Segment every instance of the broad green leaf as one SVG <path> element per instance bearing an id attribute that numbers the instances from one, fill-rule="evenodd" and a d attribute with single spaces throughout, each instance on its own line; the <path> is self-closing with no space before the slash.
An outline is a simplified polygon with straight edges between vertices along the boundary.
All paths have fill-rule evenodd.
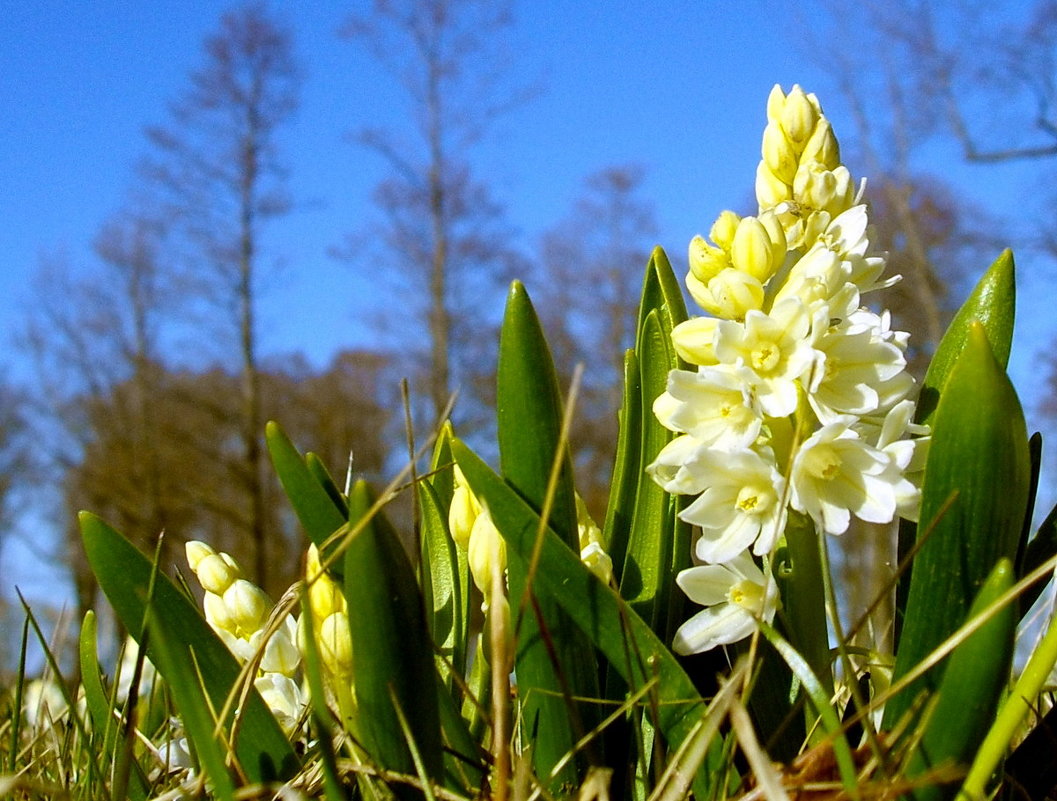
<path id="1" fill-rule="evenodd" d="M 213 707 L 218 710 L 222 708 L 239 675 L 240 669 L 234 658 L 208 625 L 195 605 L 164 574 L 157 574 L 151 604 L 153 628 L 145 651 L 173 692 L 177 702 L 197 703 L 202 693 L 187 688 L 198 687 L 200 675 Z M 87 558 L 98 581 L 120 621 L 134 636 L 138 636 L 145 618 L 147 589 L 152 572 L 151 562 L 127 540 L 96 516 L 81 511 L 79 520 Z M 248 779 L 256 782 L 290 778 L 299 767 L 297 758 L 281 728 L 255 689 L 251 687 L 241 715 L 235 751 Z M 204 710 L 177 708 L 181 714 L 202 715 Z"/>
<path id="2" fill-rule="evenodd" d="M 1024 416 L 1012 385 L 994 356 L 983 326 L 974 322 L 962 353 L 953 367 L 932 420 L 933 435 L 926 466 L 920 514 L 919 535 L 928 537 L 915 557 L 912 569 L 905 617 L 898 647 L 893 679 L 898 679 L 923 659 L 961 624 L 983 583 L 1000 558 L 1015 558 L 1027 506 L 1030 462 Z M 934 689 L 938 676 L 932 670 L 887 704 L 884 724 L 893 726 L 922 688 Z"/>
<path id="3" fill-rule="evenodd" d="M 578 556 L 549 526 L 544 532 L 536 581 L 538 594 L 560 604 L 572 621 L 604 655 L 620 674 L 633 693 L 653 679 L 658 680 L 647 705 L 656 711 L 659 726 L 671 748 L 676 748 L 692 731 L 705 712 L 705 705 L 691 681 L 665 644 L 613 589 L 604 584 L 581 563 Z M 457 440 L 452 443 L 453 453 L 474 491 L 488 506 L 497 527 L 508 546 L 508 554 L 515 553 L 526 559 L 534 549 L 540 522 L 538 514 L 510 485 L 497 475 L 467 446 Z M 706 798 L 711 777 L 704 771 L 694 786 L 699 798 Z M 717 739 L 709 749 L 710 759 L 717 756 L 722 744 Z"/>
<path id="4" fill-rule="evenodd" d="M 646 318 L 651 311 L 656 311 L 662 316 L 664 325 L 669 331 L 677 325 L 687 319 L 687 312 L 679 282 L 663 249 L 655 246 L 647 266 L 640 303 L 637 331 L 640 338 Z M 636 349 L 641 353 L 641 339 L 636 339 Z"/>
<path id="5" fill-rule="evenodd" d="M 358 717 L 358 731 L 365 749 L 381 768 L 414 775 L 417 770 L 397 710 L 397 704 L 410 723 L 410 732 L 428 775 L 436 781 L 442 777 L 442 744 L 437 699 L 438 680 L 421 597 L 413 569 L 396 534 L 380 512 L 367 517 L 375 501 L 365 481 L 355 483 L 349 499 L 351 528 L 359 531 L 348 540 L 344 558 L 345 568 L 344 587 L 350 613 L 349 622 L 355 666 L 355 689 Z M 419 792 L 406 791 L 409 797 L 422 797 Z"/>
<path id="6" fill-rule="evenodd" d="M 1057 554 L 1057 506 L 1056 504 L 1037 529 L 1035 536 L 1028 543 L 1021 563 L 1018 570 L 1018 576 L 1022 577 L 1032 572 Z M 1027 591 L 1020 597 L 1020 607 L 1022 614 L 1026 614 L 1045 587 L 1044 582 L 1038 582 L 1025 590 Z"/>
<path id="7" fill-rule="evenodd" d="M 506 480 L 539 515 L 547 508 L 547 522 L 568 546 L 579 549 L 571 462 L 566 443 L 561 441 L 562 403 L 553 362 L 538 319 L 524 286 L 514 281 L 509 292 L 501 332 L 497 378 L 497 418 L 501 470 Z M 537 603 L 520 606 L 528 584 L 540 575 L 529 576 L 532 552 L 508 554 L 508 571 L 513 624 L 518 636 L 514 661 L 521 701 L 522 735 L 533 743 L 533 762 L 539 777 L 549 777 L 564 755 L 573 749 L 580 735 L 591 729 L 598 710 L 570 700 L 576 697 L 598 698 L 597 667 L 594 652 L 557 602 L 537 593 Z M 576 764 L 570 760 L 548 784 L 552 792 L 573 789 L 579 782 Z M 549 492 L 554 464 L 559 466 L 553 492 Z M 548 648 L 548 641 L 556 653 L 557 669 Z"/>
<path id="8" fill-rule="evenodd" d="M 454 487 L 454 476 L 452 468 L 453 461 L 451 456 L 450 443 L 454 435 L 453 427 L 450 421 L 445 421 L 441 427 L 435 442 L 430 468 L 431 472 L 429 481 L 441 503 L 441 507 L 446 510 L 450 505 Z"/>
<path id="9" fill-rule="evenodd" d="M 277 423 L 269 422 L 266 426 L 266 440 L 270 456 L 281 484 L 309 540 L 321 548 L 331 535 L 346 524 L 346 512 L 324 485 Z M 340 582 L 342 568 L 339 560 L 330 567 Z M 330 553 L 326 550 L 324 557 L 329 557 Z"/>
<path id="10" fill-rule="evenodd" d="M 641 469 L 639 473 L 625 560 L 619 583 L 622 594 L 632 609 L 661 636 L 667 636 L 669 597 L 674 584 L 674 574 L 670 571 L 674 555 L 675 521 L 670 496 Z M 651 409 L 653 400 L 665 390 L 674 352 L 670 337 L 658 311 L 652 311 L 646 316 L 640 335 L 638 354 L 641 371 L 642 409 Z M 644 468 L 674 436 L 660 424 L 650 412 L 643 420 L 640 451 Z M 686 557 L 689 561 L 690 543 L 686 543 Z"/>
<path id="11" fill-rule="evenodd" d="M 334 480 L 327 467 L 316 453 L 308 452 L 305 456 L 305 464 L 311 474 L 327 493 L 336 508 L 342 512 L 343 516 L 347 516 L 347 503 L 342 491 Z"/>
<path id="12" fill-rule="evenodd" d="M 922 385 L 916 415 L 918 422 L 929 424 L 948 378 L 970 338 L 970 332 L 974 323 L 982 324 L 995 358 L 1004 370 L 1007 365 L 1012 343 L 1015 309 L 1015 272 L 1012 252 L 1008 249 L 1003 251 L 983 276 L 953 319 L 931 360 Z"/>
<path id="13" fill-rule="evenodd" d="M 944 665 L 935 703 L 918 746 L 912 756 L 906 772 L 907 779 L 911 779 L 943 763 L 967 764 L 983 740 L 994 718 L 999 699 L 1009 679 L 1017 621 L 1016 604 L 1008 603 L 954 650 Z M 982 614 L 1014 585 L 1014 572 L 1011 560 L 1003 558 L 997 564 L 983 585 L 970 609 L 967 621 Z M 918 801 L 940 801 L 954 797 L 958 789 L 956 784 L 937 785 L 931 784 L 916 788 L 911 795 Z"/>
<path id="14" fill-rule="evenodd" d="M 915 418 L 918 423 L 930 424 L 948 377 L 967 343 L 972 325 L 975 321 L 983 326 L 995 357 L 1004 370 L 1007 364 L 1012 342 L 1015 311 L 1015 270 L 1012 252 L 1007 249 L 1003 251 L 981 278 L 948 327 L 931 360 L 918 397 Z M 898 558 L 901 563 L 912 547 L 917 534 L 916 526 L 911 521 L 901 520 L 898 531 Z M 909 589 L 909 574 L 904 574 L 897 585 L 895 623 L 897 641 L 900 636 Z"/>
<path id="15" fill-rule="evenodd" d="M 227 736 L 229 726 L 219 727 L 210 708 L 219 710 L 224 702 L 213 700 L 212 704 L 207 696 L 205 667 L 196 661 L 198 651 L 193 647 L 188 649 L 179 641 L 174 639 L 174 633 L 167 625 L 159 622 L 157 610 L 148 616 L 148 652 L 154 654 L 159 671 L 163 671 L 162 665 L 171 666 L 182 661 L 187 669 L 165 673 L 175 705 L 202 772 L 208 777 L 213 795 L 222 801 L 234 799 L 235 784 L 226 764 L 229 747 L 221 738 Z"/>
<path id="16" fill-rule="evenodd" d="M 112 705 L 101 681 L 97 651 L 97 632 L 96 617 L 93 610 L 87 610 L 83 621 L 79 641 L 79 659 L 81 679 L 86 708 L 94 726 L 96 736 L 93 742 L 98 747 L 101 760 L 105 765 L 112 761 L 119 732 L 119 720 L 113 713 Z M 123 790 L 132 801 L 140 801 L 148 796 L 147 784 L 139 765 L 134 762 L 129 766 L 127 787 Z"/>
<path id="17" fill-rule="evenodd" d="M 630 349 L 625 354 L 623 380 L 623 397 L 618 419 L 619 423 L 613 470 L 609 488 L 609 495 L 603 533 L 607 551 L 612 561 L 614 575 L 618 576 L 622 574 L 641 469 L 641 436 L 643 421 L 641 384 L 638 358 L 634 350 Z"/>
<path id="18" fill-rule="evenodd" d="M 446 516 L 436 492 L 428 482 L 422 481 L 418 486 L 421 515 L 421 552 L 420 581 L 427 618 L 428 630 L 442 657 L 450 663 L 461 676 L 465 669 L 468 619 L 468 605 L 462 602 L 469 595 L 460 585 L 460 567 L 455 545 L 448 530 Z M 451 687 L 450 677 L 445 683 Z"/>

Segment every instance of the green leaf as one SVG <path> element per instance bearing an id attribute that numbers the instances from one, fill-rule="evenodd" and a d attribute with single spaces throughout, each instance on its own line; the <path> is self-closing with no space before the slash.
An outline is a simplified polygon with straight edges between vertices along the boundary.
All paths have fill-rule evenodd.
<path id="1" fill-rule="evenodd" d="M 676 518 L 672 506 L 672 497 L 640 468 L 624 565 L 619 582 L 622 594 L 632 609 L 650 625 L 659 636 L 666 637 L 669 633 L 668 613 L 669 599 L 674 583 L 673 563 Z M 646 315 L 640 335 L 638 358 L 641 366 L 641 409 L 651 409 L 653 400 L 665 391 L 668 374 L 675 355 L 669 332 L 662 322 L 660 313 L 655 310 Z M 674 436 L 650 414 L 642 422 L 642 439 L 640 449 L 644 466 L 655 458 L 660 451 Z M 686 542 L 684 559 L 690 560 L 690 546 Z"/>
<path id="2" fill-rule="evenodd" d="M 1007 603 L 954 650 L 946 662 L 934 705 L 919 744 L 912 756 L 906 772 L 907 779 L 912 779 L 930 769 L 945 763 L 966 764 L 972 758 L 994 720 L 997 705 L 1009 678 L 1017 621 L 1016 604 Z M 998 562 L 980 590 L 970 610 L 966 622 L 982 614 L 1014 585 L 1014 572 L 1011 560 L 1003 558 Z M 939 801 L 955 797 L 957 784 L 937 785 L 920 786 L 911 793 L 917 801 Z"/>
<path id="3" fill-rule="evenodd" d="M 146 653 L 174 693 L 180 715 L 207 716 L 209 711 L 197 708 L 184 709 L 180 703 L 200 704 L 199 674 L 214 710 L 222 708 L 240 673 L 240 668 L 226 647 L 208 625 L 195 605 L 164 574 L 157 574 L 151 606 L 153 623 Z M 96 516 L 81 511 L 79 519 L 86 555 L 94 573 L 120 621 L 134 636 L 138 636 L 145 617 L 148 585 L 152 574 L 152 563 L 121 535 Z M 247 778 L 253 783 L 288 778 L 299 769 L 298 760 L 281 728 L 255 689 L 251 688 L 242 710 L 235 751 Z"/>
<path id="4" fill-rule="evenodd" d="M 1028 542 L 1021 565 L 1018 570 L 1018 577 L 1023 577 L 1032 572 L 1050 559 L 1057 555 L 1057 506 L 1056 504 L 1037 529 L 1035 536 Z M 1045 582 L 1038 582 L 1027 588 L 1019 600 L 1022 614 L 1026 614 L 1042 592 L 1045 586 Z"/>
<path id="5" fill-rule="evenodd" d="M 897 652 L 893 681 L 901 677 L 923 659 L 961 624 L 983 583 L 1000 558 L 1015 559 L 1027 506 L 1030 462 L 1024 416 L 1012 385 L 993 355 L 983 325 L 973 323 L 963 350 L 951 372 L 932 420 L 933 435 L 926 466 L 920 514 L 919 536 L 928 536 L 915 558 L 911 573 L 906 612 Z M 932 670 L 888 703 L 884 723 L 891 727 L 905 711 L 916 693 L 927 687 L 934 690 L 938 676 Z"/>
<path id="6" fill-rule="evenodd" d="M 917 421 L 926 424 L 930 422 L 948 378 L 970 338 L 973 323 L 982 324 L 994 356 L 1003 369 L 1007 366 L 1012 343 L 1015 309 L 1015 272 L 1012 252 L 1008 249 L 1003 251 L 983 276 L 953 319 L 932 358 L 922 385 L 916 412 Z"/>
<path id="7" fill-rule="evenodd" d="M 679 282 L 663 249 L 655 246 L 647 266 L 640 303 L 637 331 L 640 337 L 645 323 L 645 319 L 652 311 L 656 311 L 662 316 L 664 325 L 669 331 L 677 325 L 687 319 L 687 312 Z M 641 339 L 636 340 L 636 349 L 641 354 Z"/>
<path id="8" fill-rule="evenodd" d="M 112 759 L 119 731 L 119 723 L 113 712 L 113 707 L 101 681 L 97 649 L 97 632 L 96 617 L 93 610 L 87 610 L 83 621 L 79 641 L 79 659 L 81 679 L 86 708 L 98 737 L 94 740 L 104 764 Z M 139 765 L 133 762 L 128 773 L 129 781 L 124 791 L 132 801 L 139 801 L 148 797 L 148 786 Z"/>
<path id="9" fill-rule="evenodd" d="M 603 530 L 603 536 L 607 551 L 612 561 L 614 575 L 618 576 L 622 574 L 635 504 L 635 500 L 642 468 L 641 457 L 641 441 L 643 421 L 641 384 L 638 357 L 633 349 L 625 352 L 624 367 L 623 399 L 618 419 L 619 423 L 613 470 L 609 488 L 609 496 Z"/>
<path id="10" fill-rule="evenodd" d="M 305 462 L 306 466 L 319 485 L 324 488 L 335 507 L 347 517 L 347 503 L 342 491 L 338 486 L 325 464 L 317 454 L 308 451 L 305 456 Z"/>
<path id="11" fill-rule="evenodd" d="M 413 569 L 395 533 L 380 511 L 370 514 L 375 501 L 365 481 L 355 483 L 350 496 L 350 526 L 359 531 L 346 542 L 344 584 L 354 659 L 358 724 L 357 729 L 365 749 L 381 768 L 414 775 L 417 768 L 395 705 L 399 706 L 410 723 L 410 732 L 428 775 L 436 781 L 442 777 L 442 744 L 436 691 L 438 680 L 421 597 Z M 408 789 L 401 791 L 410 797 L 421 797 L 421 793 Z"/>
<path id="12" fill-rule="evenodd" d="M 500 460 L 503 476 L 539 515 L 546 507 L 548 522 L 568 546 L 579 550 L 572 468 L 566 443 L 561 441 L 562 404 L 554 365 L 538 319 L 524 286 L 514 281 L 509 292 L 501 333 L 497 378 L 497 408 Z M 535 578 L 529 576 L 532 553 L 515 552 L 507 558 L 513 624 L 518 635 L 514 661 L 522 703 L 522 734 L 533 742 L 533 761 L 539 777 L 549 777 L 564 755 L 573 749 L 580 735 L 592 728 L 597 709 L 573 703 L 569 697 L 598 697 L 597 667 L 593 650 L 554 600 L 539 596 L 536 604 L 521 605 L 528 583 Z M 548 782 L 552 792 L 567 791 L 579 783 L 575 762 L 569 762 Z M 548 641 L 556 653 L 557 669 L 548 650 Z M 559 468 L 552 488 L 552 473 L 556 462 Z"/>
<path id="13" fill-rule="evenodd" d="M 603 654 L 620 674 L 634 694 L 655 678 L 656 685 L 649 695 L 650 708 L 656 711 L 658 724 L 671 748 L 676 748 L 692 731 L 705 712 L 705 705 L 693 684 L 668 648 L 612 588 L 604 584 L 582 564 L 578 557 L 549 526 L 543 534 L 536 584 L 539 595 L 557 602 L 573 622 Z M 453 452 L 474 492 L 487 504 L 496 525 L 508 546 L 508 554 L 516 553 L 526 560 L 534 549 L 540 524 L 538 513 L 507 483 L 497 475 L 466 445 L 457 440 L 452 443 Z M 703 773 L 695 786 L 698 797 L 706 798 L 710 776 Z M 722 746 L 718 739 L 710 747 L 710 755 Z"/>
<path id="14" fill-rule="evenodd" d="M 330 489 L 322 483 L 318 471 L 311 470 L 299 452 L 277 423 L 269 422 L 266 426 L 266 441 L 273 464 L 281 484 L 308 538 L 321 549 L 323 560 L 329 558 L 331 551 L 323 548 L 323 544 L 339 529 L 346 524 L 347 516 L 342 504 L 333 497 Z M 332 564 L 331 569 L 340 582 L 342 566 L 338 560 Z"/>
<path id="15" fill-rule="evenodd" d="M 461 676 L 464 672 L 466 663 L 467 630 L 469 621 L 468 596 L 460 581 L 460 565 L 455 544 L 449 533 L 446 516 L 436 492 L 428 482 L 420 482 L 418 486 L 421 515 L 421 557 L 420 578 L 427 618 L 427 625 L 431 638 L 443 656 Z M 445 684 L 450 687 L 450 678 Z"/>

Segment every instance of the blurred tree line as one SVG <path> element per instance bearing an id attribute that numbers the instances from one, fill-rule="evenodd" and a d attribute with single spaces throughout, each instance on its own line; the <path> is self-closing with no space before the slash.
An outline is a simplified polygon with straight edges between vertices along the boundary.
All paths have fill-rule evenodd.
<path id="1" fill-rule="evenodd" d="M 234 555 L 257 582 L 276 593 L 299 573 L 300 534 L 271 474 L 263 447 L 264 421 L 277 418 L 301 447 L 318 452 L 340 479 L 346 468 L 380 482 L 406 457 L 400 380 L 409 380 L 414 437 L 421 442 L 456 393 L 454 421 L 461 434 L 486 438 L 491 416 L 496 329 L 506 283 L 515 276 L 525 280 L 541 314 L 563 381 L 584 364 L 572 442 L 579 488 L 598 517 L 604 508 L 615 434 L 623 350 L 632 344 L 638 288 L 658 227 L 641 165 L 599 165 L 567 210 L 527 253 L 477 161 L 479 145 L 497 139 L 502 116 L 540 91 L 538 84 L 514 81 L 511 4 L 484 0 L 376 0 L 349 18 L 339 33 L 382 64 L 410 110 L 405 128 L 351 131 L 362 158 L 380 159 L 388 171 L 374 190 L 376 215 L 333 251 L 372 279 L 378 308 L 376 347 L 337 353 L 321 367 L 296 354 L 261 354 L 259 296 L 277 280 L 269 227 L 293 208 L 282 151 L 283 134 L 297 111 L 303 74 L 290 27 L 261 4 L 244 5 L 223 15 L 163 125 L 149 128 L 128 203 L 100 226 L 90 270 L 61 254 L 42 261 L 23 339 L 38 368 L 32 391 L 0 386 L 0 500 L 11 524 L 22 502 L 18 484 L 52 488 L 57 528 L 82 609 L 95 604 L 95 587 L 79 547 L 75 511 L 96 510 L 150 552 L 164 531 L 163 558 L 178 554 L 185 539 L 201 538 Z M 868 174 L 876 241 L 905 280 L 885 294 L 895 327 L 913 332 L 915 370 L 922 372 L 957 299 L 947 289 L 979 270 L 981 216 L 936 176 L 920 172 L 915 146 L 942 129 L 965 143 L 967 158 L 1044 158 L 1057 152 L 1052 142 L 984 145 L 972 127 L 986 98 L 1013 80 L 1037 101 L 1038 118 L 1019 121 L 1018 131 L 1054 137 L 1052 47 L 1056 4 L 1038 1 L 1032 23 L 1011 42 L 1033 41 L 1032 48 L 1003 47 L 1004 59 L 984 76 L 972 72 L 971 35 L 983 35 L 979 24 L 961 29 L 967 38 L 929 39 L 920 3 L 906 2 L 857 6 L 855 21 L 840 4 L 823 2 L 798 29 L 836 42 L 849 25 L 872 47 L 823 48 L 808 44 L 851 113 L 852 129 L 838 131 L 855 175 Z M 686 255 L 674 251 L 672 262 L 681 273 Z M 870 547 L 855 546 L 860 558 L 876 558 Z"/>

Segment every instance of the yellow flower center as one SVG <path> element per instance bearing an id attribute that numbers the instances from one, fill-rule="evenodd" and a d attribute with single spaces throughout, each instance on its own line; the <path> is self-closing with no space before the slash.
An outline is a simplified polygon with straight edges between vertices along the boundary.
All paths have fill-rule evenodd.
<path id="1" fill-rule="evenodd" d="M 781 357 L 781 353 L 779 347 L 774 343 L 762 343 L 752 350 L 750 357 L 750 362 L 753 369 L 758 373 L 762 373 L 772 371 L 777 367 Z"/>
<path id="2" fill-rule="evenodd" d="M 762 491 L 757 487 L 745 487 L 740 490 L 735 504 L 738 510 L 747 514 L 762 514 L 770 505 L 770 499 L 766 492 Z"/>
<path id="3" fill-rule="evenodd" d="M 727 597 L 728 601 L 748 610 L 754 614 L 758 614 L 762 611 L 764 598 L 764 588 L 756 583 L 745 579 L 733 585 L 728 592 Z"/>
<path id="4" fill-rule="evenodd" d="M 810 450 L 804 457 L 804 468 L 811 477 L 828 481 L 833 480 L 839 474 L 842 461 L 835 449 L 827 445 L 820 445 Z"/>

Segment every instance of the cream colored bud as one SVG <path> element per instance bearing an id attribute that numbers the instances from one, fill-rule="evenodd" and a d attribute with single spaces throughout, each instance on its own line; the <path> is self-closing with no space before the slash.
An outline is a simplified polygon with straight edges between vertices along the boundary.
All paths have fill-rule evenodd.
<path id="1" fill-rule="evenodd" d="M 731 250 L 731 261 L 734 268 L 752 276 L 762 283 L 769 279 L 774 269 L 774 255 L 771 239 L 767 230 L 756 217 L 745 217 L 740 221 Z"/>
<path id="2" fill-rule="evenodd" d="M 237 633 L 247 638 L 259 629 L 264 622 L 272 607 L 272 602 L 264 591 L 254 584 L 244 579 L 236 579 L 222 595 L 225 605 L 235 621 L 237 628 Z"/>
<path id="3" fill-rule="evenodd" d="M 702 307 L 719 317 L 730 320 L 743 320 L 748 311 L 761 309 L 764 297 L 764 290 L 760 281 L 751 275 L 735 269 L 728 269 L 719 274 L 709 282 L 706 303 L 702 303 Z"/>
<path id="4" fill-rule="evenodd" d="M 237 622 L 221 596 L 207 591 L 203 599 L 203 608 L 207 622 L 215 629 L 223 630 L 234 635 L 237 629 Z"/>
<path id="5" fill-rule="evenodd" d="M 581 496 L 577 493 L 575 497 L 575 505 L 577 514 L 578 540 L 581 550 L 591 543 L 602 544 L 602 534 L 601 530 L 590 514 Z"/>
<path id="6" fill-rule="evenodd" d="M 775 176 L 786 183 L 791 183 L 796 172 L 798 160 L 793 146 L 782 129 L 778 122 L 769 122 L 764 130 L 762 146 L 762 156 L 764 161 Z"/>
<path id="7" fill-rule="evenodd" d="M 448 515 L 449 532 L 457 546 L 462 550 L 466 550 L 471 531 L 474 523 L 480 511 L 480 505 L 467 486 L 459 484 L 455 486 Z"/>
<path id="8" fill-rule="evenodd" d="M 691 273 L 701 281 L 706 282 L 723 270 L 728 269 L 731 265 L 730 260 L 726 252 L 720 248 L 708 244 L 699 234 L 693 238 L 689 246 L 689 264 Z"/>
<path id="9" fill-rule="evenodd" d="M 347 612 L 347 605 L 342 590 L 322 568 L 317 547 L 313 543 L 309 548 L 306 560 L 306 572 L 307 590 L 310 610 L 315 621 L 321 621 L 336 611 Z"/>
<path id="10" fill-rule="evenodd" d="M 725 210 L 719 214 L 710 231 L 710 238 L 715 245 L 724 250 L 729 250 L 733 241 L 741 217 L 733 211 Z"/>
<path id="11" fill-rule="evenodd" d="M 827 169 L 820 162 L 802 162 L 798 170 L 793 186 L 795 196 L 802 205 L 812 209 L 825 209 L 834 199 L 838 190 L 838 182 L 835 173 Z"/>
<path id="12" fill-rule="evenodd" d="M 261 671 L 272 673 L 279 673 L 285 676 L 293 676 L 298 668 L 300 660 L 300 654 L 296 645 L 296 626 L 292 617 L 287 616 L 282 624 L 273 634 L 266 643 L 260 666 Z M 259 643 L 259 637 L 264 632 L 259 632 L 257 638 L 251 638 L 251 643 L 256 647 Z"/>
<path id="13" fill-rule="evenodd" d="M 715 317 L 694 317 L 676 325 L 672 332 L 672 340 L 676 351 L 679 356 L 692 364 L 703 366 L 718 364 L 714 349 L 715 334 L 717 329 L 718 321 Z"/>
<path id="14" fill-rule="evenodd" d="M 207 555 L 200 560 L 195 571 L 201 586 L 209 592 L 222 595 L 234 581 L 240 577 L 238 572 L 217 553 Z"/>
<path id="15" fill-rule="evenodd" d="M 791 143 L 796 147 L 802 148 L 811 135 L 820 116 L 820 112 L 815 98 L 804 93 L 799 85 L 795 85 L 785 99 L 781 119 L 781 125 Z"/>
<path id="16" fill-rule="evenodd" d="M 468 564 L 475 583 L 481 591 L 486 601 L 490 598 L 492 585 L 493 565 L 497 562 L 501 572 L 506 570 L 506 545 L 485 508 L 475 522 L 469 538 L 467 552 Z"/>
<path id="17" fill-rule="evenodd" d="M 764 210 L 757 218 L 760 223 L 766 230 L 771 243 L 772 255 L 772 275 L 784 264 L 788 249 L 789 251 L 785 230 L 781 221 L 773 210 Z"/>
<path id="18" fill-rule="evenodd" d="M 185 543 L 185 553 L 188 564 L 191 570 L 197 572 L 198 566 L 202 559 L 208 556 L 216 555 L 216 551 L 210 546 L 203 542 L 195 540 L 190 540 Z"/>
<path id="19" fill-rule="evenodd" d="M 353 660 L 351 636 L 347 615 L 338 611 L 323 620 L 319 627 L 318 638 L 319 653 L 324 664 L 335 676 L 348 677 L 352 675 Z"/>
<path id="20" fill-rule="evenodd" d="M 791 186 L 781 180 L 770 170 L 765 161 L 760 161 L 757 170 L 755 184 L 755 193 L 760 210 L 772 209 L 782 203 L 792 199 L 793 195 Z"/>
<path id="21" fill-rule="evenodd" d="M 818 122 L 814 131 L 805 146 L 800 161 L 817 161 L 830 170 L 836 169 L 840 164 L 840 154 L 839 145 L 828 120 L 823 117 Z"/>
<path id="22" fill-rule="evenodd" d="M 784 108 L 786 96 L 779 84 L 775 84 L 770 92 L 767 100 L 766 111 L 768 121 L 780 122 Z"/>

